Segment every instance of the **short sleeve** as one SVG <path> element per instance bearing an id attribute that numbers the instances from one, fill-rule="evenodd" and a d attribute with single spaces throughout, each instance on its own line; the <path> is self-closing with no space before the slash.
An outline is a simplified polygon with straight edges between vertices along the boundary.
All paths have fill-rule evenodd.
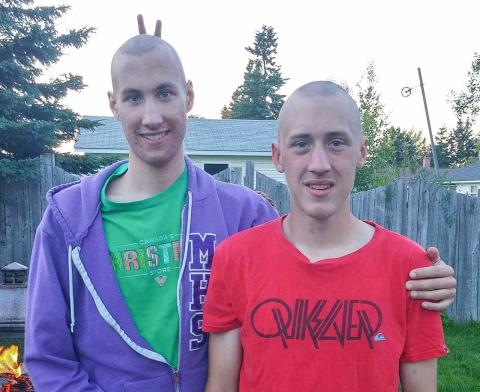
<path id="1" fill-rule="evenodd" d="M 400 362 L 417 362 L 440 357 L 448 354 L 448 349 L 445 344 L 440 313 L 440 312 L 423 309 L 421 306 L 422 301 L 411 299 L 408 294 L 407 299 L 406 340 Z M 419 248 L 413 251 L 410 264 L 411 269 L 432 265 L 430 261 L 423 250 Z"/>
<path id="2" fill-rule="evenodd" d="M 214 333 L 224 332 L 238 328 L 242 325 L 236 314 L 228 288 L 234 284 L 231 277 L 224 273 L 224 269 L 225 259 L 228 255 L 226 244 L 227 240 L 219 246 L 213 258 L 211 274 L 204 308 L 203 331 Z"/>

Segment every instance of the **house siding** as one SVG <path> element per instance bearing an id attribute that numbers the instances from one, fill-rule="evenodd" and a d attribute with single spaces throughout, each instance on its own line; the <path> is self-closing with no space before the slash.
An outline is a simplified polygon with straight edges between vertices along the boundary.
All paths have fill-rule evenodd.
<path id="1" fill-rule="evenodd" d="M 479 196 L 480 185 L 480 181 L 476 182 L 477 181 L 473 181 L 471 182 L 465 182 L 461 183 L 451 182 L 451 184 L 456 186 L 456 192 L 472 196 Z M 472 186 L 476 187 L 477 191 L 478 192 L 474 193 L 471 192 Z"/>
<path id="2" fill-rule="evenodd" d="M 286 184 L 284 174 L 277 171 L 272 161 L 271 157 L 267 156 L 239 156 L 241 157 L 224 155 L 217 156 L 205 155 L 196 155 L 190 154 L 189 156 L 195 164 L 202 168 L 203 168 L 204 163 L 228 163 L 230 167 L 242 167 L 242 175 L 245 175 L 246 169 L 245 161 L 249 160 L 254 162 L 255 170 L 273 179 Z"/>

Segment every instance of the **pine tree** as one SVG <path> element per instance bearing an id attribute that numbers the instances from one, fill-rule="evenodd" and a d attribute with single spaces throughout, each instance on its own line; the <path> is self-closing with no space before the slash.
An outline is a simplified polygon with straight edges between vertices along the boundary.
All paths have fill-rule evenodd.
<path id="1" fill-rule="evenodd" d="M 61 104 L 61 99 L 65 97 L 69 91 L 80 91 L 84 86 L 81 77 L 70 73 L 61 75 L 48 82 L 39 81 L 47 67 L 57 62 L 67 48 L 78 48 L 85 44 L 93 29 L 85 27 L 62 34 L 56 30 L 55 21 L 69 10 L 69 6 L 46 6 L 32 7 L 33 0 L 0 0 L 0 177 L 27 177 L 33 175 L 34 158 L 45 152 L 51 151 L 63 142 L 74 139 L 78 128 L 93 128 L 97 123 L 81 119 L 79 115 Z"/>
<path id="2" fill-rule="evenodd" d="M 254 46 L 244 48 L 255 57 L 249 60 L 245 71 L 243 84 L 238 87 L 233 94 L 231 103 L 223 108 L 221 113 L 223 118 L 260 119 L 276 119 L 284 102 L 284 95 L 278 94 L 279 89 L 283 86 L 288 79 L 281 77 L 280 66 L 276 65 L 275 58 L 277 51 L 277 35 L 272 27 L 263 25 L 261 30 L 256 32 Z"/>
<path id="3" fill-rule="evenodd" d="M 435 146 L 437 154 L 438 163 L 441 168 L 449 168 L 453 160 L 452 157 L 452 132 L 448 130 L 447 126 L 442 126 L 435 136 Z"/>
<path id="4" fill-rule="evenodd" d="M 456 126 L 451 134 L 449 141 L 453 148 L 452 155 L 452 165 L 458 167 L 463 166 L 469 163 L 477 157 L 477 140 L 474 136 L 472 125 L 468 121 L 464 122 L 459 119 Z"/>

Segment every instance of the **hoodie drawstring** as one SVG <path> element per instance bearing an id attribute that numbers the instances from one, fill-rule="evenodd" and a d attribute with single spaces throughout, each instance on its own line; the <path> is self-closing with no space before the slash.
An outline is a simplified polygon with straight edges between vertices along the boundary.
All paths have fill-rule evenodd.
<path id="1" fill-rule="evenodd" d="M 74 302 L 73 283 L 73 279 L 72 258 L 72 247 L 73 246 L 69 245 L 68 250 L 68 261 L 69 283 L 69 292 L 70 314 L 70 330 L 73 335 L 75 323 L 75 313 Z"/>

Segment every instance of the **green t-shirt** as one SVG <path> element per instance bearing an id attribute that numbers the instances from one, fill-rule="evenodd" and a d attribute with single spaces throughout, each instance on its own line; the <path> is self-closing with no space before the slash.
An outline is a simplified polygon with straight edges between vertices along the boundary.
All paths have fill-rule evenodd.
<path id="1" fill-rule="evenodd" d="M 139 333 L 152 347 L 157 352 L 163 355 L 171 366 L 176 370 L 178 363 L 178 345 L 179 319 L 177 305 L 177 286 L 181 265 L 181 214 L 187 190 L 187 172 L 186 168 L 176 181 L 162 192 L 150 198 L 132 202 L 119 203 L 106 199 L 106 189 L 111 180 L 124 174 L 129 169 L 126 163 L 115 170 L 105 183 L 101 195 L 101 211 L 112 264 L 119 286 Z"/>

